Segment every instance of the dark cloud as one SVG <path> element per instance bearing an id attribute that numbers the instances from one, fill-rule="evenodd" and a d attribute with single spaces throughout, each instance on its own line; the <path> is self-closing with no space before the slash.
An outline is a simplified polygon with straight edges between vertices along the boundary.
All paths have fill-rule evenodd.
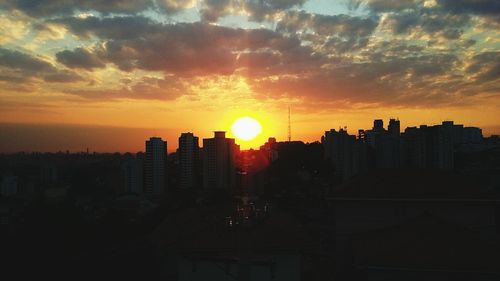
<path id="1" fill-rule="evenodd" d="M 83 78 L 77 74 L 66 70 L 59 70 L 51 64 L 41 59 L 31 55 L 17 51 L 6 49 L 0 47 L 0 80 L 13 83 L 25 82 L 35 78 L 40 78 L 47 82 L 74 82 L 83 80 Z"/>
<path id="2" fill-rule="evenodd" d="M 327 16 L 288 11 L 277 25 L 276 31 L 265 29 L 236 29 L 200 22 L 194 23 L 161 24 L 142 17 L 118 17 L 102 19 L 92 18 L 83 19 L 67 18 L 58 21 L 80 36 L 95 37 L 101 41 L 92 48 L 61 52 L 57 56 L 59 61 L 70 67 L 80 67 L 88 69 L 110 63 L 125 71 L 137 69 L 164 72 L 170 80 L 146 79 L 138 83 L 128 82 L 118 89 L 108 90 L 73 90 L 68 93 L 89 98 L 101 99 L 124 98 L 159 99 L 172 99 L 190 91 L 185 81 L 195 83 L 194 78 L 235 74 L 243 75 L 256 94 L 267 98 L 298 97 L 314 101 L 344 101 L 401 105 L 435 105 L 451 103 L 457 95 L 473 95 L 481 90 L 456 71 L 464 63 L 450 50 L 434 53 L 427 50 L 425 46 L 415 45 L 402 39 L 398 40 L 389 38 L 385 41 L 368 45 L 369 40 L 378 25 L 378 17 L 363 18 L 344 15 Z M 421 10 L 419 15 L 424 17 L 409 17 L 407 27 L 393 28 L 399 32 L 412 32 L 417 26 L 425 32 L 448 38 L 458 37 L 450 27 L 454 25 L 460 26 L 460 21 L 465 15 L 446 14 L 441 19 L 430 12 Z M 473 72 L 474 79 L 486 79 L 493 76 L 496 70 L 494 66 Z M 310 44 L 303 44 L 307 34 L 316 37 Z M 109 30 L 120 30 L 120 26 L 127 30 L 122 32 L 110 32 Z M 352 51 L 358 51 L 358 59 L 353 56 Z M 474 43 L 461 40 L 468 46 Z"/>
<path id="3" fill-rule="evenodd" d="M 50 73 L 43 76 L 44 81 L 48 82 L 67 83 L 74 82 L 83 81 L 83 78 L 79 75 L 75 73 L 66 71 L 62 72 L 52 73 Z"/>
<path id="4" fill-rule="evenodd" d="M 304 4 L 307 0 L 244 0 L 242 1 L 245 12 L 246 11 L 249 13 L 251 18 L 258 21 L 261 21 L 267 18 L 285 10 L 289 9 L 293 7 L 298 7 Z"/>
<path id="5" fill-rule="evenodd" d="M 104 68 L 105 64 L 97 55 L 86 49 L 82 48 L 77 48 L 72 51 L 67 50 L 60 52 L 56 54 L 57 61 L 61 63 L 70 68 L 92 69 L 95 68 Z"/>
<path id="6" fill-rule="evenodd" d="M 472 13 L 472 14 L 493 15 L 500 15 L 500 1 L 494 0 L 437 0 L 438 4 L 446 10 L 455 13 L 467 14 Z"/>
<path id="7" fill-rule="evenodd" d="M 54 23 L 61 24 L 65 26 L 74 34 L 85 39 L 95 36 L 107 39 L 132 39 L 158 33 L 161 32 L 161 26 L 148 18 L 140 16 L 126 16 L 122 17 L 103 18 L 93 17 L 82 18 L 72 17 L 61 18 L 48 21 Z"/>
<path id="8" fill-rule="evenodd" d="M 500 21 L 500 2 L 496 0 L 439 0 L 433 5 L 423 0 L 353 0 L 349 2 L 349 7 L 356 9 L 362 7 L 373 14 L 380 14 L 384 13 L 388 16 L 385 21 L 395 34 L 399 34 L 421 32 L 433 36 L 437 36 L 447 40 L 455 40 L 461 38 L 464 30 L 471 25 L 471 16 L 474 15 L 482 16 L 485 21 L 484 25 L 492 28 L 499 25 Z"/>
<path id="9" fill-rule="evenodd" d="M 176 13 L 192 6 L 196 1 L 197 0 L 156 0 L 155 3 L 160 9 L 168 14 L 171 14 Z"/>
<path id="10" fill-rule="evenodd" d="M 189 82 L 172 76 L 167 76 L 162 79 L 151 77 L 144 77 L 139 81 L 133 84 L 129 83 L 124 83 L 122 87 L 117 89 L 89 89 L 69 90 L 65 92 L 68 94 L 79 96 L 91 100 L 108 100 L 125 98 L 134 99 L 157 100 L 171 100 L 190 93 L 189 86 L 188 87 Z"/>
<path id="11" fill-rule="evenodd" d="M 105 14 L 112 13 L 135 13 L 146 10 L 148 8 L 153 6 L 153 1 L 149 0 L 136 0 L 132 1 L 114 0 L 87 0 L 83 1 L 77 0 L 6 0 L 0 4 L 0 8 L 9 9 L 18 9 L 31 16 L 38 17 L 73 14 L 74 12 L 81 11 L 97 11 Z"/>
<path id="12" fill-rule="evenodd" d="M 163 71 L 184 76 L 220 74 L 225 75 L 232 74 L 237 67 L 237 58 L 241 52 L 259 52 L 264 53 L 268 51 L 280 53 L 284 63 L 292 59 L 287 54 L 292 53 L 298 60 L 305 55 L 299 52 L 313 52 L 310 48 L 301 46 L 301 42 L 298 38 L 291 36 L 285 36 L 277 32 L 264 29 L 247 30 L 230 28 L 201 23 L 155 24 L 150 22 L 129 31 L 131 36 L 124 36 L 113 33 L 104 32 L 108 26 L 111 30 L 120 25 L 127 27 L 129 23 L 139 21 L 131 17 L 104 20 L 88 19 L 82 20 L 78 19 L 59 21 L 72 28 L 79 25 L 78 33 L 90 36 L 98 36 L 103 42 L 97 45 L 92 52 L 80 48 L 73 51 L 64 51 L 57 54 L 58 60 L 69 67 L 78 67 L 85 68 L 102 67 L 104 63 L 112 63 L 125 71 L 140 69 L 156 71 Z M 132 36 L 135 32 L 141 36 Z M 86 23 L 78 25 L 79 21 Z"/>
<path id="13" fill-rule="evenodd" d="M 347 5 L 352 9 L 357 9 L 361 6 L 366 6 L 370 10 L 377 13 L 382 12 L 396 12 L 408 9 L 414 9 L 423 4 L 424 0 L 350 0 Z"/>
<path id="14" fill-rule="evenodd" d="M 55 68 L 49 63 L 45 61 L 27 54 L 18 51 L 6 49 L 0 47 L 0 66 L 4 66 L 15 70 L 19 70 L 32 72 L 36 72 L 51 71 Z"/>
<path id="15" fill-rule="evenodd" d="M 314 36 L 312 40 L 316 41 L 332 52 L 341 53 L 364 47 L 368 42 L 371 35 L 379 23 L 376 19 L 368 18 L 364 18 L 345 15 L 335 15 L 331 16 L 312 14 L 304 12 L 289 12 L 277 23 L 277 31 L 289 33 L 295 33 L 299 32 L 306 35 L 301 37 L 307 40 L 306 36 L 310 36 L 309 32 L 312 31 Z"/>
<path id="16" fill-rule="evenodd" d="M 485 52 L 475 55 L 472 59 L 469 65 L 466 70 L 467 73 L 472 76 L 476 83 L 483 83 L 496 81 L 500 81 L 500 52 Z"/>
<path id="17" fill-rule="evenodd" d="M 495 89 L 500 69 L 498 52 L 475 53 L 475 41 L 467 37 L 468 29 L 479 22 L 493 26 L 499 10 L 492 1 L 437 1 L 436 5 L 424 4 L 424 0 L 379 0 L 351 1 L 352 7 L 363 6 L 368 12 L 362 16 L 342 15 L 322 15 L 293 10 L 303 4 L 306 0 L 206 0 L 199 3 L 201 21 L 193 23 L 165 23 L 136 12 L 152 9 L 169 15 L 192 6 L 193 1 L 174 0 L 127 2 L 117 1 L 57 1 L 8 1 L 6 5 L 17 8 L 33 16 L 50 17 L 38 20 L 34 27 L 43 30 L 43 23 L 53 26 L 63 25 L 74 35 L 89 45 L 56 53 L 57 61 L 68 68 L 63 70 L 38 57 L 0 48 L 0 80 L 11 84 L 30 79 L 49 82 L 69 82 L 82 80 L 72 69 L 94 70 L 111 64 L 126 72 L 137 70 L 161 72 L 165 78 L 117 79 L 119 86 L 111 89 L 103 89 L 103 85 L 90 85 L 86 89 L 71 88 L 67 93 L 92 100 L 121 98 L 167 100 L 191 93 L 190 86 L 211 77 L 237 75 L 243 76 L 256 94 L 267 98 L 296 97 L 321 104 L 344 101 L 360 103 L 425 106 L 448 104 L 465 96 L 473 96 L 481 91 Z M 275 30 L 230 28 L 211 23 L 229 14 L 246 15 L 253 21 L 269 21 L 275 24 Z M 76 11 L 100 11 L 101 15 L 82 18 L 71 16 Z M 479 7 L 479 3 L 485 4 L 489 10 Z M 390 31 L 377 38 L 379 32 Z"/>
<path id="18" fill-rule="evenodd" d="M 340 14 L 331 16 L 325 15 L 312 14 L 301 11 L 302 12 L 289 12 L 278 22 L 277 29 L 278 31 L 293 32 L 300 30 L 312 29 L 318 34 L 326 36 L 335 35 L 343 37 L 365 37 L 371 35 L 378 23 L 377 20 L 369 18 L 364 18 Z"/>
<path id="19" fill-rule="evenodd" d="M 295 7 L 300 7 L 308 0 L 206 0 L 202 2 L 201 15 L 202 19 L 212 22 L 216 21 L 221 17 L 230 14 L 239 14 L 243 13 L 249 16 L 250 19 L 254 21 L 261 21 L 273 19 L 275 15 Z"/>
<path id="20" fill-rule="evenodd" d="M 316 102 L 318 107 L 329 102 L 348 101 L 352 103 L 385 104 L 413 106 L 433 106 L 453 103 L 455 99 L 448 99 L 449 95 L 454 94 L 462 87 L 461 77 L 450 77 L 449 70 L 455 68 L 459 62 L 458 58 L 452 55 L 430 55 L 426 56 L 412 56 L 404 58 L 396 57 L 385 57 L 381 59 L 359 63 L 347 63 L 327 68 L 318 69 L 300 76 L 286 75 L 271 79 L 264 77 L 255 79 L 252 84 L 255 91 L 268 98 L 297 97 Z"/>
<path id="21" fill-rule="evenodd" d="M 500 2 L 496 0 L 436 0 L 437 5 L 431 6 L 431 9 L 439 10 L 443 13 L 460 14 L 494 15 L 500 15 Z M 425 0 L 352 0 L 348 2 L 348 6 L 352 9 L 357 9 L 361 6 L 365 7 L 369 10 L 376 13 L 390 12 L 399 13 L 406 10 L 417 10 L 425 7 Z"/>
<path id="22" fill-rule="evenodd" d="M 221 17 L 231 13 L 234 8 L 235 0 L 205 0 L 202 4 L 200 11 L 201 17 L 204 21 L 215 22 Z"/>
<path id="23" fill-rule="evenodd" d="M 115 14 L 137 14 L 144 11 L 150 10 L 154 10 L 168 14 L 173 14 L 194 6 L 197 0 L 136 0 L 132 1 L 116 0 L 87 0 L 83 1 L 75 0 L 6 0 L 0 3 L 0 8 L 10 10 L 15 9 L 20 10 L 32 17 L 49 17 L 65 15 L 71 15 L 77 12 L 96 11 L 104 15 Z M 261 21 L 271 17 L 278 13 L 293 7 L 299 7 L 307 0 L 205 0 L 201 2 L 201 16 L 204 20 L 211 21 L 216 21 L 220 17 L 232 13 L 239 14 L 243 13 L 247 14 L 254 20 Z"/>
<path id="24" fill-rule="evenodd" d="M 261 69 L 266 70 L 281 63 L 281 54 L 276 52 L 264 51 L 260 52 L 251 52 L 243 53 L 238 56 L 237 64 L 239 68 L 240 67 L 251 69 Z"/>
<path id="25" fill-rule="evenodd" d="M 427 34 L 440 36 L 446 39 L 459 39 L 463 33 L 463 29 L 469 25 L 470 16 L 466 15 L 461 15 L 444 13 L 438 9 L 421 9 L 417 10 L 409 10 L 398 13 L 389 14 L 385 21 L 395 34 L 411 33 L 420 30 Z"/>

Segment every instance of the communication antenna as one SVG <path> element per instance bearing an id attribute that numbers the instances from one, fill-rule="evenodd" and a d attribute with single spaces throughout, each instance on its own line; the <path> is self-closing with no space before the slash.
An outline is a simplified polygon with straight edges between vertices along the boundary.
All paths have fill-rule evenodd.
<path id="1" fill-rule="evenodd" d="M 288 142 L 291 142 L 291 128 L 290 113 L 290 105 L 288 108 Z"/>

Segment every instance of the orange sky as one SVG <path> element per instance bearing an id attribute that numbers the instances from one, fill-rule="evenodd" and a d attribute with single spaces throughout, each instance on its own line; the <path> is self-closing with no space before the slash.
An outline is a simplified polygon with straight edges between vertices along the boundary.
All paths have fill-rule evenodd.
<path id="1" fill-rule="evenodd" d="M 306 0 L 279 1 L 272 5 L 229 0 L 215 4 L 209 1 L 161 1 L 145 0 L 128 2 L 55 0 L 21 4 L 17 1 L 6 1 L 0 8 L 0 151 L 33 151 L 84 150 L 88 147 L 93 151 L 143 151 L 145 139 L 155 134 L 167 140 L 171 151 L 177 147 L 177 139 L 181 132 L 193 132 L 201 138 L 211 137 L 214 130 L 230 130 L 231 125 L 238 117 L 249 116 L 261 121 L 263 131 L 254 141 L 237 140 L 243 149 L 260 147 L 270 135 L 284 141 L 287 136 L 287 110 L 292 109 L 292 139 L 311 142 L 319 140 L 325 130 L 347 126 L 349 133 L 355 134 L 359 128 L 371 129 L 373 119 L 400 118 L 402 128 L 451 120 L 463 125 L 482 127 L 484 135 L 500 134 L 500 27 L 491 9 L 496 8 L 494 1 L 464 4 L 447 1 L 392 1 L 370 0 L 351 5 L 334 1 Z"/>

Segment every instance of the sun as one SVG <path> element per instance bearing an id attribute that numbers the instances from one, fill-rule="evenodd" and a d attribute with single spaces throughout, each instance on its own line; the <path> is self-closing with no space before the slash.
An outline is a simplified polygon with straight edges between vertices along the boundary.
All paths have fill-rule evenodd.
<path id="1" fill-rule="evenodd" d="M 241 117 L 234 122 L 231 128 L 233 135 L 237 137 L 239 139 L 246 141 L 252 140 L 260 134 L 262 130 L 262 128 L 260 124 L 256 119 L 249 117 Z"/>

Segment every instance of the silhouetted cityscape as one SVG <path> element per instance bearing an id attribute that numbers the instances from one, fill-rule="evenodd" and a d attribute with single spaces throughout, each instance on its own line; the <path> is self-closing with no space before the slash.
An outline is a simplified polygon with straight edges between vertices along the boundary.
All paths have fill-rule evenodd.
<path id="1" fill-rule="evenodd" d="M 0 280 L 76 280 L 292 281 L 500 281 L 500 0 L 47 0 L 0 0 Z"/>
<path id="2" fill-rule="evenodd" d="M 24 152 L 0 155 L 1 189 L 0 221 L 3 255 L 8 261 L 6 270 L 23 278 L 39 276 L 67 277 L 75 274 L 87 278 L 129 278 L 178 280 L 498 280 L 500 255 L 500 138 L 496 135 L 484 137 L 480 128 L 462 126 L 451 121 L 401 129 L 399 119 L 390 119 L 386 130 L 383 120 L 376 119 L 371 129 L 360 129 L 357 135 L 350 135 L 345 128 L 327 130 L 318 142 L 306 143 L 296 140 L 278 141 L 272 137 L 258 149 L 241 150 L 239 145 L 223 131 L 215 131 L 213 137 L 202 139 L 202 148 L 194 131 L 180 134 L 177 152 L 167 154 L 168 140 L 155 136 L 145 141 L 144 152 L 128 153 L 60 152 L 56 153 Z M 44 258 L 50 251 L 51 259 Z"/>

